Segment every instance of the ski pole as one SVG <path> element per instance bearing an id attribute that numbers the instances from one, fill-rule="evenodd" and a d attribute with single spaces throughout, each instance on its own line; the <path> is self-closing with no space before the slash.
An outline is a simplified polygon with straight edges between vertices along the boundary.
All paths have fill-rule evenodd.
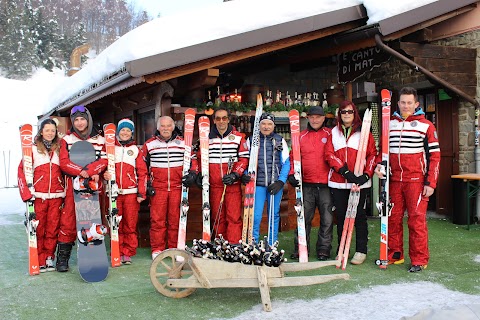
<path id="1" fill-rule="evenodd" d="M 217 229 L 219 222 L 221 212 L 224 200 L 227 185 L 224 185 L 224 189 L 223 190 L 221 199 L 219 204 L 219 208 L 218 208 L 216 217 L 214 223 L 214 228 L 215 232 L 214 237 L 215 239 L 217 236 Z M 228 161 L 228 165 L 227 174 L 230 174 L 232 170 L 233 166 L 233 156 L 230 156 Z"/>

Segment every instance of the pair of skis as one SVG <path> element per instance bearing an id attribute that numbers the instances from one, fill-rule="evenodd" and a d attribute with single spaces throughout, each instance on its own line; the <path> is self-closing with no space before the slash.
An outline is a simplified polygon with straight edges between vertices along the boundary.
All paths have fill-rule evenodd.
<path id="1" fill-rule="evenodd" d="M 211 241 L 211 211 L 209 195 L 209 146 L 210 120 L 206 115 L 199 118 L 199 129 L 200 147 L 201 163 L 202 185 L 202 220 L 203 224 L 202 239 L 207 241 Z M 184 132 L 184 138 L 185 148 L 184 152 L 183 175 L 188 174 L 191 164 L 191 155 L 193 135 L 195 120 L 195 110 L 190 108 L 185 111 Z M 180 209 L 179 231 L 178 233 L 177 248 L 181 249 L 185 249 L 186 237 L 187 217 L 189 208 L 188 195 L 188 187 L 182 186 L 182 197 Z"/>
<path id="2" fill-rule="evenodd" d="M 108 213 L 106 217 L 110 228 L 111 248 L 111 267 L 117 267 L 121 265 L 119 241 L 119 226 L 122 216 L 119 217 L 116 202 L 118 194 L 118 188 L 116 184 L 115 163 L 115 142 L 116 128 L 115 124 L 112 123 L 105 125 L 104 130 L 105 142 L 108 164 L 107 170 L 110 174 L 111 178 L 107 183 L 107 191 L 109 202 L 109 206 Z"/>
<path id="3" fill-rule="evenodd" d="M 190 108 L 185 111 L 184 128 L 184 147 L 183 176 L 188 175 L 191 165 L 192 144 L 196 112 L 194 109 Z M 183 250 L 185 249 L 186 241 L 186 236 L 187 218 L 189 207 L 188 196 L 189 188 L 182 184 L 182 195 L 180 207 L 180 215 L 178 237 L 177 244 L 177 248 Z"/>
<path id="4" fill-rule="evenodd" d="M 360 195 L 360 186 L 353 183 L 348 200 L 347 208 L 343 230 L 341 238 L 337 260 L 337 268 L 341 268 L 345 270 L 348 258 L 353 231 Z M 372 114 L 370 109 L 367 109 L 364 115 L 357 154 L 354 170 L 354 174 L 357 176 L 362 176 L 366 161 L 366 151 L 368 143 L 370 131 Z"/>
<path id="5" fill-rule="evenodd" d="M 380 179 L 380 193 L 379 202 L 376 203 L 381 220 L 380 223 L 380 257 L 375 263 L 382 269 L 386 269 L 388 265 L 388 218 L 394 205 L 390 202 L 389 189 L 389 130 L 391 106 L 391 92 L 386 89 L 381 90 L 382 104 L 382 125 L 381 148 L 382 160 L 381 164 L 385 170 L 383 179 Z"/>
<path id="6" fill-rule="evenodd" d="M 263 110 L 263 102 L 261 94 L 257 94 L 257 103 L 254 124 L 251 138 L 250 155 L 247 173 L 251 178 L 245 187 L 244 209 L 242 235 L 242 243 L 251 243 L 255 240 L 258 241 L 258 239 L 253 239 L 254 208 L 255 202 L 255 194 L 256 178 L 258 157 L 260 141 L 260 120 Z"/>
<path id="7" fill-rule="evenodd" d="M 291 133 L 291 141 L 293 160 L 294 175 L 296 180 L 299 181 L 299 185 L 295 189 L 295 196 L 296 198 L 294 207 L 297 214 L 298 251 L 299 255 L 299 262 L 308 262 L 308 251 L 306 237 L 306 232 L 304 216 L 304 211 L 302 189 L 301 157 L 300 150 L 300 119 L 298 110 L 293 109 L 289 112 L 289 116 Z"/>
<path id="8" fill-rule="evenodd" d="M 30 275 L 37 275 L 40 273 L 39 268 L 37 241 L 36 230 L 38 226 L 39 222 L 36 218 L 34 207 L 33 197 L 26 202 L 26 208 L 24 225 L 25 224 L 28 242 L 29 272 Z M 33 141 L 32 124 L 25 124 L 20 127 L 20 132 L 22 152 L 23 169 L 27 185 L 33 196 L 34 191 L 33 186 L 33 160 L 32 147 Z"/>

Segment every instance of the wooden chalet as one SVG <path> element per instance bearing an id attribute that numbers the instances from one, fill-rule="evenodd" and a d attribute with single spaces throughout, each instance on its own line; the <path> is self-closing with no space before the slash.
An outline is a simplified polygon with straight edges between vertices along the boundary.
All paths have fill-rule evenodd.
<path id="1" fill-rule="evenodd" d="M 243 102 L 251 102 L 256 93 L 269 91 L 295 94 L 318 93 L 323 101 L 322 93 L 326 93 L 330 104 L 339 99 L 353 100 L 361 109 L 374 108 L 374 134 L 380 130 L 377 93 L 383 88 L 395 91 L 406 85 L 416 87 L 427 115 L 437 126 L 442 150 L 440 177 L 437 190 L 431 201 L 431 210 L 450 216 L 453 211 L 453 187 L 450 175 L 459 173 L 462 163 L 459 155 L 473 152 L 471 147 L 459 145 L 460 110 L 469 113 L 479 106 L 475 98 L 477 90 L 476 48 L 461 44 L 455 46 L 444 40 L 468 33 L 480 28 L 480 10 L 474 0 L 441 0 L 380 21 L 372 25 L 367 25 L 367 12 L 363 5 L 355 5 L 333 11 L 258 29 L 126 62 L 123 68 L 98 83 L 93 84 L 78 94 L 61 103 L 44 116 L 67 117 L 72 106 L 82 104 L 88 106 L 98 126 L 128 117 L 136 123 L 135 138 L 138 144 L 143 144 L 156 131 L 156 119 L 161 115 L 171 115 L 181 128 L 184 107 L 193 107 L 206 101 L 210 90 L 213 99 L 219 89 L 222 94 L 240 93 Z M 201 236 L 200 190 L 193 187 L 190 191 L 190 210 L 187 230 L 189 239 Z M 281 230 L 293 229 L 297 225 L 293 204 L 293 193 L 289 190 L 284 192 L 281 212 Z M 140 245 L 147 247 L 149 222 L 148 204 L 144 203 L 140 212 L 139 229 Z M 231 120 L 248 135 L 249 128 L 243 117 L 248 116 L 248 112 Z M 369 206 L 372 215 L 376 214 L 374 207 L 377 189 L 373 188 Z M 280 121 L 278 128 L 288 136 L 288 123 Z M 398 100 L 395 93 L 392 101 Z"/>

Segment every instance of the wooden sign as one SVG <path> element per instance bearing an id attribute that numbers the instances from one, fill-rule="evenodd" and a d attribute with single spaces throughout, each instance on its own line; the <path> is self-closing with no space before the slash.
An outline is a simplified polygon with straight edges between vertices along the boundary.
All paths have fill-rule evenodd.
<path id="1" fill-rule="evenodd" d="M 382 50 L 376 47 L 371 47 L 355 51 L 343 53 L 338 55 L 338 77 L 339 83 L 351 82 L 362 75 L 366 72 L 371 70 L 376 67 L 389 60 L 390 56 Z"/>

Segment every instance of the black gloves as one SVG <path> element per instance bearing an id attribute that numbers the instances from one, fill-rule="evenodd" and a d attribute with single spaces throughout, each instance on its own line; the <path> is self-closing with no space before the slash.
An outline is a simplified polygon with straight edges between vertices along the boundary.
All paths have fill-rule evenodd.
<path id="1" fill-rule="evenodd" d="M 360 176 L 356 176 L 353 172 L 349 171 L 347 166 L 346 164 L 341 168 L 338 171 L 348 182 L 356 184 L 360 186 L 366 183 L 370 178 L 367 174 L 364 174 Z"/>
<path id="2" fill-rule="evenodd" d="M 290 174 L 289 176 L 288 174 L 288 179 L 287 179 L 291 186 L 294 187 L 299 187 L 301 182 L 296 179 L 294 174 Z"/>
<path id="3" fill-rule="evenodd" d="M 338 173 L 340 173 L 348 182 L 352 183 L 356 183 L 357 176 L 352 172 L 348 170 L 347 164 L 343 164 L 345 165 L 343 167 L 339 169 Z"/>
<path id="4" fill-rule="evenodd" d="M 223 176 L 222 181 L 225 185 L 231 185 L 237 181 L 238 181 L 240 177 L 238 173 L 234 172 L 231 173 Z"/>
<path id="5" fill-rule="evenodd" d="M 278 180 L 274 182 L 267 187 L 267 191 L 272 195 L 274 195 L 278 193 L 283 187 L 284 186 L 284 182 Z"/>
<path id="6" fill-rule="evenodd" d="M 147 185 L 146 192 L 147 196 L 154 196 L 155 194 L 155 190 L 150 180 L 147 181 Z"/>
<path id="7" fill-rule="evenodd" d="M 355 183 L 360 186 L 364 184 L 370 179 L 368 175 L 366 174 L 364 174 L 355 178 L 356 181 L 353 183 Z"/>
<path id="8" fill-rule="evenodd" d="M 183 186 L 188 187 L 192 186 L 196 181 L 197 177 L 197 174 L 194 172 L 192 171 L 188 171 L 190 172 L 182 177 L 182 182 Z"/>
<path id="9" fill-rule="evenodd" d="M 203 178 L 202 174 L 198 173 L 200 174 L 197 174 L 196 178 L 195 183 L 197 186 L 198 187 L 201 189 L 202 189 Z"/>
<path id="10" fill-rule="evenodd" d="M 250 182 L 251 178 L 251 176 L 247 174 L 243 174 L 241 178 L 241 180 L 242 184 L 246 185 L 247 184 Z"/>

